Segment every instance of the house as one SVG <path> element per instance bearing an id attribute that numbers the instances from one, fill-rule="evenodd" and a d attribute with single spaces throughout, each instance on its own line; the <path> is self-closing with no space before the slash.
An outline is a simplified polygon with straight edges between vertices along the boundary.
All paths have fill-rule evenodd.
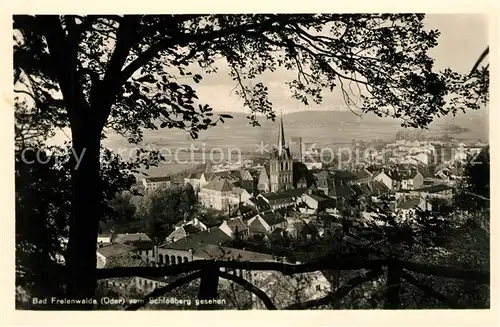
<path id="1" fill-rule="evenodd" d="M 297 238 L 301 238 L 314 239 L 318 237 L 320 233 L 318 228 L 315 223 L 308 219 L 304 219 L 296 217 L 291 217 L 286 219 L 287 221 L 287 227 L 285 231 L 289 237 Z"/>
<path id="2" fill-rule="evenodd" d="M 192 242 L 185 239 L 173 243 L 163 245 L 158 248 L 159 261 L 167 265 L 177 264 L 199 260 L 214 260 L 260 262 L 269 262 L 284 261 L 284 259 L 267 254 L 250 251 L 242 250 L 204 242 Z M 221 267 L 221 271 L 235 274 L 249 280 L 260 272 L 248 271 L 238 269 L 236 270 L 228 270 Z"/>
<path id="3" fill-rule="evenodd" d="M 187 225 L 175 226 L 175 230 L 169 234 L 166 238 L 166 242 L 174 242 L 178 240 L 186 237 L 192 234 L 195 234 L 202 231 L 202 229 L 192 224 L 185 224 Z M 204 230 L 207 228 L 203 229 Z"/>
<path id="4" fill-rule="evenodd" d="M 270 209 L 270 207 L 264 200 L 260 199 L 260 201 L 264 202 L 265 208 L 262 210 L 257 209 L 257 205 L 256 205 L 252 202 L 256 200 L 256 198 L 252 198 L 242 203 L 240 203 L 237 208 L 233 213 L 232 216 L 236 216 L 240 217 L 245 221 L 259 213 L 261 211 L 271 210 Z"/>
<path id="5" fill-rule="evenodd" d="M 198 196 L 201 204 L 206 207 L 226 212 L 230 212 L 241 202 L 243 202 L 250 198 L 251 196 L 245 189 L 237 188 L 225 178 L 215 178 L 200 189 Z"/>
<path id="6" fill-rule="evenodd" d="M 335 170 L 334 173 L 334 184 L 342 184 L 349 185 L 353 183 L 357 182 L 357 176 L 355 173 L 345 170 Z"/>
<path id="7" fill-rule="evenodd" d="M 355 192 L 351 187 L 350 185 L 342 183 L 341 181 L 336 182 L 331 186 L 333 187 L 329 190 L 328 197 L 338 200 L 341 199 L 349 199 L 354 196 L 355 196 Z"/>
<path id="8" fill-rule="evenodd" d="M 142 261 L 140 256 L 137 253 L 135 247 L 128 245 L 117 243 L 118 244 L 113 244 L 102 247 L 96 250 L 97 262 L 97 268 L 108 268 L 111 266 L 115 266 L 118 261 L 122 260 L 124 264 L 128 261 L 132 262 L 137 260 Z M 128 266 L 126 265 L 120 265 L 123 266 Z"/>
<path id="9" fill-rule="evenodd" d="M 396 201 L 395 211 L 399 220 L 404 221 L 408 221 L 406 220 L 412 219 L 417 211 L 428 211 L 432 210 L 432 205 L 424 199 L 417 197 L 413 198 L 409 198 L 398 204 Z"/>
<path id="10" fill-rule="evenodd" d="M 123 244 L 132 246 L 136 248 L 138 253 L 139 253 L 147 263 L 154 259 L 154 255 L 153 242 L 147 234 L 143 233 L 125 233 L 123 234 L 114 234 L 111 239 L 111 243 L 116 244 Z"/>
<path id="11" fill-rule="evenodd" d="M 297 181 L 296 186 L 298 188 L 307 188 L 307 181 L 305 177 L 304 176 L 302 177 Z"/>
<path id="12" fill-rule="evenodd" d="M 99 247 L 100 247 L 111 244 L 111 240 L 113 236 L 113 232 L 108 232 L 104 233 L 100 233 L 98 234 L 97 243 Z"/>
<path id="13" fill-rule="evenodd" d="M 181 240 L 185 240 L 187 242 L 202 242 L 214 244 L 218 244 L 226 241 L 231 239 L 231 235 L 222 230 L 218 227 L 212 227 L 202 230 L 195 233 L 191 233 L 186 236 L 176 239 L 172 239 L 171 235 L 167 236 L 164 241 L 166 243 L 172 243 L 177 242 Z"/>
<path id="14" fill-rule="evenodd" d="M 184 178 L 184 184 L 190 184 L 197 193 L 201 188 L 202 187 L 208 183 L 204 172 L 194 172 Z"/>
<path id="15" fill-rule="evenodd" d="M 308 191 L 305 187 L 300 189 L 292 189 L 274 193 L 270 193 L 260 194 L 258 196 L 266 201 L 273 210 L 283 208 L 294 206 L 298 202 L 296 201 L 301 201 L 301 196 Z"/>
<path id="16" fill-rule="evenodd" d="M 279 212 L 267 211 L 269 212 L 259 214 L 249 220 L 247 223 L 249 230 L 249 235 L 266 235 L 270 234 L 275 231 L 275 229 L 279 228 L 285 230 L 286 228 L 286 220 Z"/>
<path id="17" fill-rule="evenodd" d="M 301 198 L 303 203 L 305 203 L 308 207 L 312 209 L 316 212 L 325 210 L 331 202 L 327 197 L 311 194 L 303 194 Z"/>
<path id="18" fill-rule="evenodd" d="M 410 190 L 417 189 L 422 187 L 424 183 L 424 178 L 422 174 L 417 170 L 411 170 L 409 173 L 402 175 L 401 180 L 401 188 Z"/>
<path id="19" fill-rule="evenodd" d="M 262 195 L 258 195 L 257 197 L 253 197 L 244 202 L 244 206 L 250 207 L 251 208 L 255 211 L 257 211 L 257 213 L 266 211 L 271 210 L 271 207 L 269 203 Z"/>
<path id="20" fill-rule="evenodd" d="M 171 177 L 169 176 L 164 176 L 162 177 L 147 177 L 143 178 L 142 183 L 146 191 L 153 191 L 162 188 L 167 188 L 171 187 Z"/>
<path id="21" fill-rule="evenodd" d="M 316 187 L 318 191 L 322 191 L 325 195 L 328 195 L 331 188 L 331 185 L 333 185 L 333 178 L 330 173 L 326 170 L 320 170 L 322 171 L 314 172 L 313 174 L 315 178 L 316 183 Z"/>
<path id="22" fill-rule="evenodd" d="M 386 184 L 382 182 L 377 180 L 374 180 L 368 184 L 372 194 L 372 196 L 379 196 L 385 194 L 390 193 L 391 190 L 390 189 Z"/>
<path id="23" fill-rule="evenodd" d="M 249 194 L 253 194 L 255 191 L 257 186 L 251 172 L 247 169 L 241 169 L 237 171 L 240 181 L 240 186 L 241 188 L 246 190 Z"/>
<path id="24" fill-rule="evenodd" d="M 228 235 L 233 239 L 247 239 L 249 235 L 249 228 L 246 223 L 245 223 L 241 217 L 235 217 L 223 222 L 219 227 L 220 231 L 221 230 Z"/>
<path id="25" fill-rule="evenodd" d="M 394 184 L 393 177 L 387 172 L 383 169 L 381 171 L 373 175 L 375 176 L 373 177 L 374 181 L 377 181 L 382 183 L 390 190 L 394 190 Z"/>

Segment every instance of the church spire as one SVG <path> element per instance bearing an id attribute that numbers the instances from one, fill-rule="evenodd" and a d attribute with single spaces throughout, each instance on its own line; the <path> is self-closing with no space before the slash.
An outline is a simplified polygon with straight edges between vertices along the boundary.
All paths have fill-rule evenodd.
<path id="1" fill-rule="evenodd" d="M 281 109 L 280 125 L 278 141 L 278 153 L 280 157 L 283 153 L 285 146 L 285 142 L 284 131 L 282 114 L 282 110 Z"/>

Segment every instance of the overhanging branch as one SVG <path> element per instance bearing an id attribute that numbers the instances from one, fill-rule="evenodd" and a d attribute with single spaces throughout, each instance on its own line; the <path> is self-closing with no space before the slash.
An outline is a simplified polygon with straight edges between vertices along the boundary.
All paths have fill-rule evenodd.
<path id="1" fill-rule="evenodd" d="M 219 272 L 219 276 L 225 279 L 227 279 L 233 281 L 233 282 L 242 286 L 247 290 L 256 295 L 264 304 L 268 310 L 277 310 L 276 306 L 272 303 L 271 299 L 267 296 L 267 294 L 249 282 L 242 278 L 241 277 L 230 274 L 223 272 Z"/>

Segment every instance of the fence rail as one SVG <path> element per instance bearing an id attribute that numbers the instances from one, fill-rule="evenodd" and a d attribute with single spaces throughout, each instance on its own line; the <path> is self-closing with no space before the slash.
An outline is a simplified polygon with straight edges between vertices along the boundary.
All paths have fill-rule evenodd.
<path id="1" fill-rule="evenodd" d="M 166 286 L 158 288 L 146 296 L 142 302 L 131 305 L 125 310 L 137 310 L 147 303 L 147 299 L 161 296 L 196 279 L 201 279 L 198 296 L 200 300 L 216 298 L 219 278 L 226 279 L 241 286 L 261 300 L 266 308 L 270 310 L 277 310 L 276 306 L 264 292 L 248 281 L 241 277 L 223 272 L 220 268 L 231 269 L 238 269 L 250 271 L 275 271 L 280 272 L 284 275 L 291 275 L 319 271 L 335 270 L 339 271 L 354 270 L 369 270 L 351 279 L 335 290 L 322 298 L 288 306 L 284 309 L 307 309 L 335 303 L 342 299 L 352 290 L 363 283 L 374 279 L 382 275 L 386 268 L 387 274 L 384 309 L 399 309 L 401 303 L 399 298 L 403 280 L 411 284 L 430 296 L 438 300 L 451 308 L 463 308 L 460 304 L 421 282 L 408 272 L 418 273 L 423 275 L 464 280 L 482 284 L 490 284 L 490 275 L 488 271 L 462 269 L 454 267 L 423 264 L 393 259 L 345 259 L 343 260 L 319 260 L 314 262 L 301 264 L 293 264 L 277 262 L 256 262 L 201 260 L 193 261 L 175 265 L 159 267 L 122 267 L 103 269 L 97 269 L 97 279 L 104 279 L 124 277 L 156 277 L 175 276 L 180 274 L 191 273 L 174 281 Z M 213 305 L 203 305 L 198 308 L 202 310 L 213 309 Z"/>

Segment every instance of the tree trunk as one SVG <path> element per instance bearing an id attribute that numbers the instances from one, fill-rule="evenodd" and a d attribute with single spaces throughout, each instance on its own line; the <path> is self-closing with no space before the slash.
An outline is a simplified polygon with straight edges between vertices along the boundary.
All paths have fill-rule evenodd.
<path id="1" fill-rule="evenodd" d="M 74 299 L 91 299 L 95 296 L 96 284 L 96 252 L 99 224 L 102 213 L 102 194 L 100 172 L 100 144 L 101 128 L 97 125 L 83 119 L 77 122 L 72 126 L 73 154 L 72 174 L 73 186 L 73 213 L 71 222 L 67 261 L 68 272 L 67 297 Z M 92 309 L 92 305 L 75 305 L 74 309 Z"/>

